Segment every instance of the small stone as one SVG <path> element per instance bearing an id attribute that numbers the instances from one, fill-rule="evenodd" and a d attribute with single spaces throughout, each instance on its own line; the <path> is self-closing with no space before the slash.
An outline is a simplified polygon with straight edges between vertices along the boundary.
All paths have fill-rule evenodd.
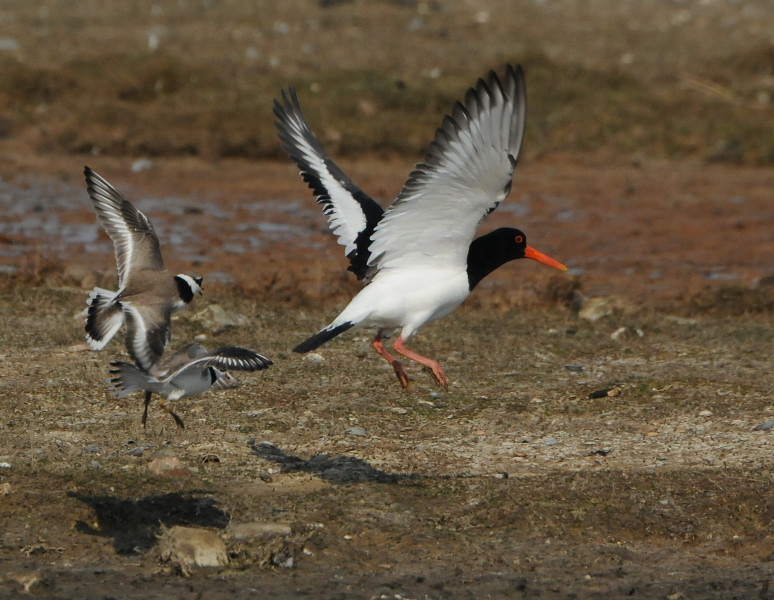
<path id="1" fill-rule="evenodd" d="M 222 567 L 228 563 L 228 559 L 225 544 L 218 534 L 211 530 L 179 526 L 175 526 L 168 529 L 164 529 L 158 543 L 162 561 L 173 563 L 179 567 L 182 573 L 187 576 L 191 574 L 191 569 L 195 567 Z"/>
<path id="2" fill-rule="evenodd" d="M 131 172 L 137 173 L 142 171 L 149 170 L 153 166 L 153 162 L 149 159 L 145 158 L 141 158 L 134 161 L 131 166 Z"/>
<path id="3" fill-rule="evenodd" d="M 3 482 L 5 483 L 0 484 L 0 495 L 7 495 L 11 493 L 12 489 L 12 485 L 7 482 Z"/>
<path id="4" fill-rule="evenodd" d="M 624 300 L 616 296 L 611 296 L 607 297 L 601 297 L 591 298 L 584 301 L 580 309 L 578 314 L 580 318 L 593 322 L 612 315 L 620 313 L 627 314 L 633 312 L 632 307 L 627 304 Z"/>
<path id="5" fill-rule="evenodd" d="M 567 370 L 573 372 L 579 372 L 583 371 L 583 367 L 582 365 L 572 364 L 567 364 L 563 367 Z"/>
<path id="6" fill-rule="evenodd" d="M 707 410 L 703 410 L 698 413 L 700 417 L 709 417 L 713 416 L 713 413 L 711 411 Z"/>
<path id="7" fill-rule="evenodd" d="M 158 476 L 177 477 L 187 477 L 191 475 L 191 471 L 176 457 L 167 455 L 159 455 L 148 463 L 148 468 L 151 473 Z"/>
<path id="8" fill-rule="evenodd" d="M 89 445 L 84 447 L 84 452 L 91 453 L 96 453 L 100 451 L 102 446 L 98 445 Z"/>
<path id="9" fill-rule="evenodd" d="M 624 338 L 631 338 L 635 336 L 641 338 L 645 335 L 643 330 L 639 328 L 631 327 L 621 327 L 613 332 L 610 337 L 613 341 Z"/>
<path id="10" fill-rule="evenodd" d="M 627 328 L 625 327 L 621 327 L 614 331 L 611 335 L 611 340 L 617 340 L 627 332 Z"/>
<path id="11" fill-rule="evenodd" d="M 607 388 L 603 388 L 589 393 L 588 397 L 591 399 L 596 399 L 606 397 L 614 397 L 620 394 L 621 390 L 621 386 L 616 385 Z"/>
<path id="12" fill-rule="evenodd" d="M 17 40 L 13 38 L 5 37 L 0 39 L 0 51 L 15 51 L 20 49 L 20 46 Z"/>
<path id="13" fill-rule="evenodd" d="M 318 353 L 312 352 L 305 355 L 302 359 L 303 361 L 308 362 L 314 364 L 319 364 L 325 361 L 323 356 Z"/>
<path id="14" fill-rule="evenodd" d="M 273 557 L 273 563 L 277 566 L 283 568 L 294 568 L 294 557 L 287 552 L 283 552 Z"/>
<path id="15" fill-rule="evenodd" d="M 417 404 L 423 405 L 432 408 L 434 408 L 436 404 L 430 401 L 426 400 L 419 399 L 421 400 L 417 400 Z"/>
<path id="16" fill-rule="evenodd" d="M 366 432 L 363 427 L 356 426 L 355 427 L 351 427 L 346 429 L 346 433 L 356 436 L 366 436 Z"/>
<path id="17" fill-rule="evenodd" d="M 552 438 L 544 438 L 543 443 L 547 446 L 551 446 L 558 445 L 559 443 L 558 439 Z"/>
<path id="18" fill-rule="evenodd" d="M 230 328 L 243 328 L 249 325 L 249 319 L 243 315 L 231 311 L 227 311 L 217 304 L 210 304 L 203 310 L 192 317 L 191 320 L 197 322 L 214 334 L 220 333 Z"/>
<path id="19" fill-rule="evenodd" d="M 231 522 L 228 526 L 224 534 L 227 539 L 242 540 L 253 538 L 261 538 L 277 536 L 285 537 L 291 535 L 292 531 L 291 526 L 286 523 L 265 523 L 258 522 L 236 523 Z"/>
<path id="20" fill-rule="evenodd" d="M 767 420 L 753 428 L 753 431 L 768 431 L 774 428 L 774 419 L 767 419 Z"/>

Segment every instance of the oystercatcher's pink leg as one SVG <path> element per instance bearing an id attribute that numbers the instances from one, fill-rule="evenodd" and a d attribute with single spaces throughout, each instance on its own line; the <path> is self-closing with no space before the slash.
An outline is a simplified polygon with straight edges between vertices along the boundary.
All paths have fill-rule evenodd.
<path id="1" fill-rule="evenodd" d="M 448 383 L 442 368 L 438 362 L 418 354 L 406 348 L 403 341 L 402 336 L 399 336 L 393 345 L 393 349 L 400 354 L 429 368 L 437 383 L 442 386 L 445 390 L 448 390 Z"/>
<path id="2" fill-rule="evenodd" d="M 380 331 L 371 344 L 375 351 L 389 362 L 393 368 L 398 379 L 404 389 L 409 390 L 410 388 L 408 376 L 400 361 L 399 361 L 388 352 L 385 350 Z"/>

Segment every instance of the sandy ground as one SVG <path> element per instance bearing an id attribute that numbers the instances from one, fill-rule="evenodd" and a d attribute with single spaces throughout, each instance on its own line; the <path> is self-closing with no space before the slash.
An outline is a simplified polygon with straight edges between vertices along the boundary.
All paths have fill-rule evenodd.
<path id="1" fill-rule="evenodd" d="M 0 358 L 0 597 L 81 598 L 258 597 L 343 599 L 617 598 L 712 599 L 774 597 L 772 323 L 773 203 L 771 6 L 765 2 L 526 2 L 360 2 L 250 5 L 249 4 L 10 2 L 0 22 Z M 522 260 L 496 271 L 456 313 L 419 331 L 411 347 L 442 362 L 451 384 L 445 393 L 416 365 L 409 366 L 412 392 L 401 391 L 390 367 L 370 350 L 370 332 L 351 331 L 307 358 L 289 350 L 332 318 L 358 288 L 321 214 L 292 164 L 281 156 L 271 122 L 271 99 L 282 86 L 297 85 L 322 140 L 353 180 L 385 205 L 395 196 L 442 113 L 472 79 L 510 59 L 527 64 L 530 113 L 526 144 L 509 199 L 480 227 L 518 226 L 535 247 L 569 265 L 565 275 Z M 85 345 L 80 314 L 92 285 L 115 286 L 115 261 L 85 196 L 82 165 L 96 168 L 148 214 L 159 231 L 169 269 L 203 274 L 205 294 L 173 319 L 173 348 L 197 338 L 208 346 L 243 344 L 275 360 L 265 372 L 239 376 L 241 387 L 177 402 L 184 430 L 153 403 L 147 429 L 140 424 L 142 397 L 115 399 L 107 389 L 109 361 L 126 358 L 120 339 L 98 354 Z M 226 316 L 212 321 L 213 306 Z"/>
<path id="2" fill-rule="evenodd" d="M 240 377 L 243 387 L 182 401 L 175 407 L 188 426 L 180 431 L 163 411 L 152 410 L 149 429 L 140 427 L 141 397 L 116 400 L 106 390 L 108 361 L 124 356 L 119 341 L 97 354 L 84 345 L 79 313 L 90 285 L 113 281 L 112 256 L 71 247 L 66 261 L 41 257 L 36 281 L 10 277 L 2 298 L 4 361 L 1 463 L 3 593 L 51 597 L 152 597 L 247 594 L 251 589 L 279 597 L 366 598 L 597 597 L 610 594 L 654 598 L 767 598 L 774 556 L 771 431 L 753 429 L 774 417 L 770 392 L 771 288 L 759 279 L 771 262 L 770 211 L 764 195 L 769 171 L 679 164 L 609 168 L 526 164 L 514 193 L 529 214 L 493 214 L 494 224 L 520 224 L 535 245 L 567 262 L 577 275 L 554 275 L 536 265 L 512 264 L 500 270 L 454 315 L 421 331 L 413 347 L 442 361 L 452 382 L 448 393 L 437 390 L 428 374 L 412 368 L 413 392 L 401 392 L 388 365 L 370 351 L 367 332 L 346 335 L 305 359 L 288 350 L 332 317 L 356 286 L 344 274 L 342 255 L 311 200 L 286 189 L 284 164 L 172 162 L 156 164 L 152 172 L 117 180 L 137 195 L 183 196 L 208 261 L 168 261 L 182 269 L 233 273 L 234 283 L 205 285 L 206 294 L 175 319 L 173 347 L 197 337 L 212 346 L 239 342 L 276 360 L 268 372 Z M 224 251 L 219 241 L 244 220 L 231 199 L 253 194 L 284 202 L 305 202 L 308 212 L 289 220 L 307 233 L 254 255 Z M 162 551 L 157 536 L 175 524 L 214 530 L 226 543 L 227 566 L 188 569 Z M 368 163 L 347 165 L 379 192 L 399 182 L 398 165 Z M 220 331 L 201 316 L 212 303 L 245 318 L 245 324 Z M 228 217 L 211 226 L 202 210 L 215 197 Z M 92 220 L 82 196 L 72 219 Z M 762 251 L 752 258 L 738 251 L 749 243 Z M 77 180 L 59 182 L 64 197 Z M 111 160 L 101 169 L 105 175 L 121 165 Z M 177 217 L 158 213 L 162 224 Z M 628 210 L 607 211 L 624 202 Z"/>

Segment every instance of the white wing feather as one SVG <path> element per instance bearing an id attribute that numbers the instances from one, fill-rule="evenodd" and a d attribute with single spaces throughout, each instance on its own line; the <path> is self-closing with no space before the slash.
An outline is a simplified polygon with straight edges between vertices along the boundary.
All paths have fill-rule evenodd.
<path id="1" fill-rule="evenodd" d="M 491 73 L 488 82 L 479 79 L 478 86 L 467 93 L 464 104 L 457 104 L 451 114 L 445 118 L 430 146 L 424 163 L 417 165 L 398 197 L 385 212 L 372 237 L 370 266 L 378 270 L 409 266 L 413 267 L 454 266 L 465 269 L 469 247 L 479 224 L 508 194 L 513 171 L 520 151 L 524 128 L 526 101 L 521 67 L 508 67 L 503 85 L 495 74 Z"/>

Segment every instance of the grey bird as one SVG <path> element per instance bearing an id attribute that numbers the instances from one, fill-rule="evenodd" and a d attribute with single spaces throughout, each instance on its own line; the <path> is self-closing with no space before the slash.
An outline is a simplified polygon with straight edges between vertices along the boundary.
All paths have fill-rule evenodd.
<path id="1" fill-rule="evenodd" d="M 85 330 L 87 342 L 94 350 L 101 350 L 125 323 L 127 350 L 140 368 L 149 371 L 161 356 L 171 337 L 170 328 L 171 314 L 185 307 L 201 290 L 202 277 L 185 274 L 172 275 L 165 268 L 157 235 L 149 219 L 120 194 L 110 183 L 87 166 L 84 169 L 88 192 L 101 226 L 113 242 L 118 272 L 118 288 L 116 292 L 97 287 L 91 291 L 87 302 Z"/>
<path id="2" fill-rule="evenodd" d="M 153 370 L 149 372 L 127 362 L 117 361 L 111 362 L 111 389 L 117 397 L 122 398 L 135 391 L 145 391 L 145 400 L 142 424 L 146 425 L 148 407 L 153 393 L 164 397 L 159 403 L 163 409 L 170 413 L 179 428 L 185 428 L 182 419 L 165 405 L 166 400 L 173 402 L 185 397 L 196 396 L 212 388 L 223 389 L 237 387 L 240 383 L 227 371 L 254 371 L 266 369 L 273 364 L 271 360 L 251 350 L 236 346 L 221 347 L 210 352 L 202 344 L 192 343 L 185 346 L 154 366 Z"/>

